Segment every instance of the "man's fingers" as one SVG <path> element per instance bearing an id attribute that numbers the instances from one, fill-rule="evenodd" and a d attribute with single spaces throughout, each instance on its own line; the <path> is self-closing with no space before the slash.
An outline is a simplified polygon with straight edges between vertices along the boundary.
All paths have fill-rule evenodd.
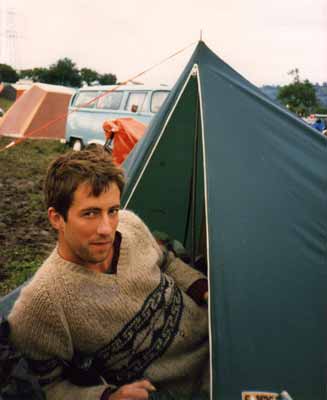
<path id="1" fill-rule="evenodd" d="M 147 400 L 149 396 L 149 392 L 145 389 L 131 386 L 132 385 L 125 385 L 127 386 L 123 387 L 120 394 L 121 394 L 121 399 L 126 400 L 124 399 L 141 400 Z"/>
<path id="2" fill-rule="evenodd" d="M 147 380 L 143 380 L 141 381 L 137 381 L 130 384 L 125 385 L 118 389 L 116 393 L 115 392 L 116 396 L 113 396 L 112 400 L 147 400 L 149 396 L 149 392 L 152 392 L 156 390 L 154 386 Z"/>
<path id="3" fill-rule="evenodd" d="M 109 396 L 109 400 L 148 400 L 149 396 L 149 392 L 145 389 L 140 388 L 131 386 L 132 385 L 125 385 L 120 388 Z"/>
<path id="4" fill-rule="evenodd" d="M 154 386 L 151 383 L 151 382 L 145 379 L 146 380 L 139 381 L 129 384 L 125 385 L 121 387 L 112 394 L 110 395 L 109 400 L 147 400 L 149 397 L 149 392 L 152 392 L 156 390 Z"/>
<path id="5" fill-rule="evenodd" d="M 128 386 L 133 386 L 144 389 L 151 392 L 156 390 L 156 388 L 152 385 L 150 381 L 146 379 L 143 380 L 134 382 Z"/>

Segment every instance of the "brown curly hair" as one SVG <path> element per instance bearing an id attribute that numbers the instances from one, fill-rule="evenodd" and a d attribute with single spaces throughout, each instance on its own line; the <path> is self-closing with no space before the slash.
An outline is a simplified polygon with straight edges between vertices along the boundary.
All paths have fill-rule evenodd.
<path id="1" fill-rule="evenodd" d="M 123 170 L 114 163 L 111 154 L 99 145 L 92 145 L 78 152 L 72 151 L 66 153 L 53 160 L 48 168 L 44 186 L 44 192 L 45 204 L 47 208 L 52 207 L 67 221 L 68 211 L 73 201 L 74 194 L 79 185 L 83 183 L 88 183 L 92 188 L 92 195 L 97 197 L 114 182 L 117 184 L 121 194 L 125 183 Z"/>

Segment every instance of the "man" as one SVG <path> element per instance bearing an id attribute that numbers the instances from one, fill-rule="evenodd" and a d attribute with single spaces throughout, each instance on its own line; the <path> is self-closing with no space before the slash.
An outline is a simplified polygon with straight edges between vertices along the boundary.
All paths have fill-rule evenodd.
<path id="1" fill-rule="evenodd" d="M 62 155 L 50 165 L 45 182 L 45 197 L 50 223 L 58 233 L 58 245 L 37 272 L 28 286 L 24 288 L 9 317 L 13 342 L 30 360 L 30 365 L 43 383 L 48 399 L 104 400 L 147 399 L 150 392 L 156 389 L 173 391 L 177 393 L 190 393 L 196 389 L 208 391 L 208 336 L 207 311 L 201 300 L 207 296 L 207 284 L 203 276 L 170 253 L 162 250 L 142 221 L 132 211 L 120 211 L 120 197 L 124 184 L 123 171 L 112 163 L 111 155 L 98 146 L 94 148 Z"/>
<path id="2" fill-rule="evenodd" d="M 317 129 L 319 132 L 323 132 L 325 128 L 325 125 L 322 119 L 318 118 L 313 125 L 313 128 Z"/>

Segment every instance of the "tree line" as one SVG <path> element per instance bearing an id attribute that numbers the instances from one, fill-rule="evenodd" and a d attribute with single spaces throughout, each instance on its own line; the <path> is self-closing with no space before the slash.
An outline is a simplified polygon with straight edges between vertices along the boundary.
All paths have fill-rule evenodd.
<path id="1" fill-rule="evenodd" d="M 89 68 L 83 68 L 79 70 L 71 59 L 67 58 L 60 59 L 48 68 L 44 67 L 40 67 L 29 69 L 25 69 L 18 71 L 6 64 L 0 64 L 0 82 L 14 83 L 21 79 L 30 79 L 34 82 L 44 83 L 74 87 L 80 87 L 85 83 L 89 85 L 94 82 L 97 82 L 102 85 L 106 85 L 115 84 L 117 81 L 116 75 L 109 73 L 101 74 L 94 70 Z"/>
<path id="2" fill-rule="evenodd" d="M 277 98 L 279 101 L 291 111 L 302 117 L 304 117 L 314 113 L 321 114 L 327 114 L 327 107 L 319 102 L 315 88 L 313 84 L 308 80 L 301 80 L 299 71 L 298 67 L 288 72 L 289 75 L 293 77 L 293 81 L 289 85 L 282 86 L 278 89 Z"/>

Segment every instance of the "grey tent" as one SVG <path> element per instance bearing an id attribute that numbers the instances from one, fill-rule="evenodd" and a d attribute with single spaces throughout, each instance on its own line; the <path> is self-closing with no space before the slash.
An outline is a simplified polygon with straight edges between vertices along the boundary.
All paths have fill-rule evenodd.
<path id="1" fill-rule="evenodd" d="M 327 208 L 326 200 L 327 176 L 326 139 L 268 98 L 264 94 L 216 56 L 203 42 L 199 42 L 188 64 L 159 113 L 151 123 L 148 133 L 125 163 L 128 180 L 122 205 L 136 211 L 152 229 L 166 232 L 183 243 L 194 258 L 200 254 L 206 258 L 210 285 L 210 314 L 212 385 L 213 399 L 234 400 L 248 397 L 244 392 L 257 391 L 279 393 L 286 390 L 293 399 L 326 399 L 327 299 L 327 244 L 326 240 Z"/>

